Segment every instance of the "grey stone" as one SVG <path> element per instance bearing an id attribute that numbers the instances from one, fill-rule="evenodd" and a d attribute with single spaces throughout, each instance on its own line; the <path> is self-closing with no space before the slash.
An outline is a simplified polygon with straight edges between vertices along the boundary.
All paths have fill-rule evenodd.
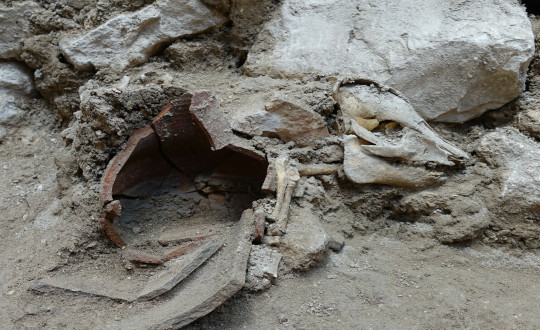
<path id="1" fill-rule="evenodd" d="M 463 200 L 462 207 L 467 211 L 463 214 L 456 216 L 452 214 L 445 214 L 439 213 L 432 216 L 434 223 L 434 234 L 436 239 L 443 243 L 451 243 L 468 241 L 475 239 L 480 236 L 491 223 L 490 215 L 487 209 L 481 201 L 472 199 L 470 197 L 466 200 Z"/>
<path id="2" fill-rule="evenodd" d="M 148 57 L 153 55 L 165 44 L 183 36 L 196 34 L 223 23 L 224 19 L 215 15 L 203 4 L 198 0 L 162 0 L 133 13 L 122 14 L 112 19 L 90 31 L 61 42 L 59 46 L 68 61 L 81 71 L 94 69 L 110 68 L 120 70 L 147 62 Z"/>
<path id="3" fill-rule="evenodd" d="M 28 97 L 33 95 L 35 92 L 35 88 L 32 77 L 28 69 L 23 65 L 13 62 L 0 63 L 0 123 L 9 123 L 23 113 L 24 104 L 28 101 Z"/>
<path id="4" fill-rule="evenodd" d="M 329 247 L 332 251 L 337 252 L 341 251 L 345 244 L 345 239 L 342 235 L 338 233 L 334 233 L 330 238 L 329 243 Z"/>
<path id="5" fill-rule="evenodd" d="M 520 130 L 528 133 L 535 138 L 540 139 L 540 109 L 538 105 L 531 107 L 529 106 L 522 110 L 517 114 L 517 126 Z"/>
<path id="6" fill-rule="evenodd" d="M 258 95 L 245 101 L 245 111 L 237 111 L 235 116 L 231 125 L 233 129 L 252 136 L 260 136 L 277 137 L 286 142 L 292 141 L 301 146 L 309 145 L 313 144 L 316 140 L 329 136 L 329 132 L 323 119 L 319 114 L 309 109 L 305 108 L 284 100 L 276 99 L 266 103 Z"/>
<path id="7" fill-rule="evenodd" d="M 11 91 L 16 92 L 20 94 L 29 96 L 35 93 L 35 88 L 32 76 L 28 68 L 21 64 L 16 62 L 4 62 L 0 64 L 0 89 L 8 89 Z"/>
<path id="8" fill-rule="evenodd" d="M 486 134 L 481 140 L 477 150 L 479 156 L 484 158 L 488 165 L 494 168 L 498 168 L 500 175 L 501 193 L 500 197 L 503 202 L 509 202 L 515 204 L 515 211 L 519 210 L 521 206 L 527 209 L 540 206 L 540 175 L 540 146 L 535 141 L 527 137 L 514 128 L 498 129 L 492 133 Z"/>
<path id="9" fill-rule="evenodd" d="M 318 218 L 309 207 L 291 207 L 286 234 L 282 237 L 280 249 L 283 255 L 283 262 L 289 269 L 305 271 L 315 266 L 323 260 L 324 260 L 329 242 L 329 238 Z"/>
<path id="10" fill-rule="evenodd" d="M 477 1 L 415 0 L 396 1 L 350 0 L 327 1 L 317 0 L 286 0 L 272 20 L 267 23 L 248 57 L 245 67 L 248 75 L 301 76 L 312 74 L 331 76 L 338 75 L 358 76 L 379 81 L 403 93 L 410 101 L 415 109 L 424 119 L 448 122 L 462 122 L 478 116 L 487 110 L 499 107 L 518 96 L 525 86 L 525 73 L 534 52 L 534 38 L 529 20 L 524 9 L 516 0 L 504 1 L 481 0 Z"/>
<path id="11" fill-rule="evenodd" d="M 4 127 L 0 125 L 0 142 L 6 137 L 7 133 L 7 129 Z"/>
<path id="12" fill-rule="evenodd" d="M 318 151 L 318 155 L 320 160 L 325 163 L 342 163 L 344 158 L 344 150 L 342 146 L 338 145 L 330 145 L 324 147 Z"/>
<path id="13" fill-rule="evenodd" d="M 30 25 L 29 18 L 32 12 L 40 7 L 38 4 L 32 1 L 25 1 L 19 2 L 15 1 L 12 7 L 8 7 L 4 5 L 0 5 L 0 59 L 15 59 L 21 54 L 22 50 L 23 39 L 30 36 Z"/>
<path id="14" fill-rule="evenodd" d="M 264 245 L 254 245 L 252 248 L 249 259 L 246 280 L 246 287 L 252 291 L 261 291 L 271 287 L 272 281 L 276 279 L 278 275 L 279 264 L 283 256 L 276 250 Z"/>

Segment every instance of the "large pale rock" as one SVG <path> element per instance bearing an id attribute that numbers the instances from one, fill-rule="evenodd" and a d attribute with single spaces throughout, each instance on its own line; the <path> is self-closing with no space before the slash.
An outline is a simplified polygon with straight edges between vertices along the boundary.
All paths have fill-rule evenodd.
<path id="1" fill-rule="evenodd" d="M 40 7 L 40 6 L 32 1 L 23 1 L 19 3 L 15 2 L 12 7 L 7 7 L 4 5 L 0 5 L 0 59 L 9 59 L 16 58 L 21 54 L 23 39 L 30 35 L 30 23 L 28 19 L 33 11 Z"/>
<path id="2" fill-rule="evenodd" d="M 515 129 L 498 129 L 497 131 L 488 134 L 483 137 L 477 150 L 479 155 L 484 158 L 489 166 L 500 169 L 501 191 L 501 197 L 504 202 L 512 203 L 516 212 L 521 212 L 520 206 L 527 209 L 540 207 L 540 145 L 533 140 L 527 137 Z"/>
<path id="3" fill-rule="evenodd" d="M 35 91 L 33 80 L 28 69 L 24 66 L 15 62 L 5 62 L 0 64 L 0 124 L 9 122 L 23 112 L 24 103 L 27 101 L 27 97 L 32 96 Z"/>
<path id="4" fill-rule="evenodd" d="M 138 65 L 147 61 L 148 57 L 154 54 L 165 44 L 183 36 L 199 33 L 222 23 L 224 19 L 215 15 L 203 4 L 198 0 L 162 0 L 133 13 L 119 15 L 96 28 L 92 30 L 60 43 L 60 47 L 67 60 L 73 64 L 78 70 L 90 70 L 94 68 L 98 69 L 110 67 L 119 70 Z"/>
<path id="5" fill-rule="evenodd" d="M 302 76 L 306 74 L 360 76 L 379 81 L 402 92 L 411 102 L 416 111 L 425 119 L 448 122 L 462 122 L 478 116 L 487 110 L 499 107 L 516 97 L 524 89 L 525 73 L 534 51 L 534 37 L 525 11 L 515 0 L 503 1 L 481 0 L 476 1 L 416 0 L 393 1 L 367 0 L 339 0 L 335 1 L 311 0 L 286 0 L 277 14 L 266 26 L 249 55 L 245 67 L 248 73 L 255 75 L 290 76 Z"/>

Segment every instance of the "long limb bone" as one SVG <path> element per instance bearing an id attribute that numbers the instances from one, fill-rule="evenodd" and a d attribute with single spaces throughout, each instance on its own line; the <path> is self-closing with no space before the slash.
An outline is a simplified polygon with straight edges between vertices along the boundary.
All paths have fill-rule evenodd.
<path id="1" fill-rule="evenodd" d="M 286 220 L 291 199 L 298 181 L 300 177 L 297 169 L 290 159 L 288 155 L 284 155 L 277 158 L 274 163 L 277 177 L 277 188 L 276 205 L 272 214 L 267 218 L 271 222 L 277 222 L 279 227 L 286 228 Z M 284 226 L 281 224 L 285 222 Z"/>
<path id="2" fill-rule="evenodd" d="M 286 233 L 286 229 L 288 220 L 288 214 L 293 194 L 296 188 L 297 183 L 301 176 L 305 176 L 331 174 L 338 172 L 342 167 L 342 165 L 320 164 L 311 164 L 307 165 L 303 164 L 297 165 L 292 162 L 287 154 L 277 158 L 274 163 L 277 179 L 277 185 L 276 204 L 272 214 L 267 217 L 268 222 L 276 222 L 269 230 L 269 233 L 274 236 L 280 236 Z"/>
<path id="3" fill-rule="evenodd" d="M 270 233 L 274 236 L 280 236 L 285 235 L 288 221 L 288 214 L 292 197 L 296 187 L 297 182 L 293 181 L 288 181 L 286 187 L 278 217 L 274 226 L 271 228 Z"/>
<path id="4" fill-rule="evenodd" d="M 342 164 L 299 164 L 298 169 L 300 176 L 306 176 L 323 175 L 334 174 L 338 172 L 342 168 Z"/>

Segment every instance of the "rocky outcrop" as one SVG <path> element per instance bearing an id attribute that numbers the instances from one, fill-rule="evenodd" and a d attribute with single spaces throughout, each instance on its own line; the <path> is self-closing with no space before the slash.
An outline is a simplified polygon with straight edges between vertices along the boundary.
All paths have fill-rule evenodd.
<path id="1" fill-rule="evenodd" d="M 121 70 L 144 63 L 164 45 L 181 37 L 199 33 L 222 23 L 223 19 L 212 14 L 210 10 L 198 0 L 163 0 L 153 4 L 133 13 L 119 15 L 96 28 L 60 43 L 60 47 L 67 60 L 73 64 L 77 69 L 83 71 L 110 67 L 114 69 Z"/>
<path id="2" fill-rule="evenodd" d="M 253 75 L 298 76 L 313 74 L 330 76 L 337 75 L 355 75 L 379 81 L 402 92 L 411 102 L 416 111 L 425 119 L 446 122 L 463 122 L 480 115 L 487 110 L 499 107 L 513 99 L 524 89 L 525 73 L 534 51 L 534 39 L 530 23 L 523 8 L 515 1 L 449 1 L 439 0 L 403 1 L 343 0 L 328 2 L 317 0 L 286 0 L 273 20 L 267 23 L 248 57 L 245 67 L 247 72 Z"/>
<path id="3" fill-rule="evenodd" d="M 0 5 L 0 59 L 8 59 L 17 58 L 21 53 L 22 49 L 23 39 L 29 36 L 30 26 L 29 18 L 32 12 L 40 6 L 32 1 L 24 1 L 19 3 L 15 2 L 12 7 L 5 7 L 4 5 Z"/>

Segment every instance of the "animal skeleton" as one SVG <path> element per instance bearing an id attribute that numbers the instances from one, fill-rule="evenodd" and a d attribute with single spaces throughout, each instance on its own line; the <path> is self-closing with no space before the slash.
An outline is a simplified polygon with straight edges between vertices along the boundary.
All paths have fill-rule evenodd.
<path id="1" fill-rule="evenodd" d="M 339 103 L 341 110 L 340 116 L 341 124 L 340 130 L 344 140 L 345 156 L 343 168 L 347 178 L 356 183 L 376 183 L 411 188 L 419 188 L 439 184 L 445 180 L 444 173 L 429 171 L 423 168 L 410 165 L 423 165 L 431 162 L 443 165 L 455 165 L 456 161 L 468 160 L 468 154 L 447 142 L 437 135 L 424 119 L 419 116 L 408 101 L 398 91 L 368 79 L 344 79 L 337 82 L 333 90 L 333 97 Z M 286 232 L 287 218 L 292 196 L 301 175 L 309 175 L 329 174 L 337 172 L 342 166 L 319 164 L 297 164 L 287 155 L 282 155 L 274 160 L 277 190 L 276 205 L 272 214 L 268 216 L 269 222 L 276 222 L 276 226 L 269 230 L 270 235 L 281 236 Z M 399 126 L 402 126 L 401 135 L 396 141 L 396 135 L 388 132 Z M 390 158 L 405 160 L 409 164 L 395 164 L 386 160 Z M 384 128 L 386 133 L 373 132 L 376 128 Z"/>

